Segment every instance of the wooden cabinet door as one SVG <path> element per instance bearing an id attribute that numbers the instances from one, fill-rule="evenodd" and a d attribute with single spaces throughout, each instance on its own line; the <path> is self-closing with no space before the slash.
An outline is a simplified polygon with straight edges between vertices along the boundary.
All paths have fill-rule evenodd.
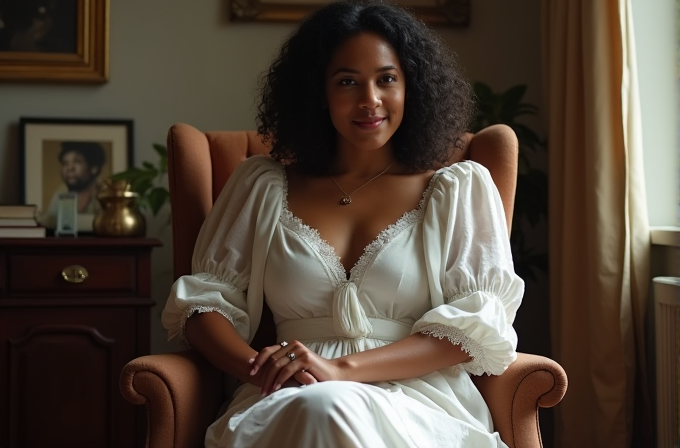
<path id="1" fill-rule="evenodd" d="M 0 315 L 0 340 L 7 341 L 0 350 L 1 363 L 4 367 L 0 383 L 11 386 L 0 394 L 2 406 L 2 440 L 7 441 L 9 447 L 54 448 L 106 448 L 139 446 L 137 409 L 122 398 L 118 390 L 118 377 L 125 363 L 136 356 L 136 341 L 138 313 L 134 308 L 115 308 L 81 309 L 49 308 L 14 308 L 11 315 Z"/>

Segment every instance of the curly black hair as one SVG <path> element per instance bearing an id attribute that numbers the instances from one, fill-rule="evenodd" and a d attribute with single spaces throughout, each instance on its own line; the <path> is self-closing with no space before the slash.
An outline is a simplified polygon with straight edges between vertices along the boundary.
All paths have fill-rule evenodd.
<path id="1" fill-rule="evenodd" d="M 61 150 L 57 157 L 61 163 L 64 155 L 71 152 L 75 152 L 81 155 L 87 163 L 89 167 L 94 167 L 100 169 L 102 168 L 106 161 L 106 155 L 102 146 L 98 142 L 82 141 L 65 141 L 61 143 Z"/>
<path id="2" fill-rule="evenodd" d="M 264 141 L 272 144 L 271 155 L 275 160 L 292 162 L 304 172 L 318 174 L 327 174 L 336 151 L 337 134 L 326 107 L 325 72 L 336 49 L 349 38 L 365 32 L 377 34 L 390 44 L 398 56 L 405 76 L 406 94 L 403 121 L 392 138 L 393 149 L 396 160 L 415 171 L 430 169 L 436 163 L 445 162 L 454 150 L 462 146 L 461 136 L 468 130 L 474 107 L 471 87 L 461 74 L 454 56 L 437 34 L 403 7 L 377 1 L 356 1 L 346 0 L 329 4 L 317 10 L 307 17 L 282 46 L 270 69 L 260 77 L 261 95 L 257 118 L 258 130 Z"/>

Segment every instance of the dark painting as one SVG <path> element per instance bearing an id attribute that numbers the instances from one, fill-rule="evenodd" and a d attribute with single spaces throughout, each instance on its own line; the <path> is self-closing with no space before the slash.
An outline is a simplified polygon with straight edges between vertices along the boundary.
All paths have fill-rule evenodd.
<path id="1" fill-rule="evenodd" d="M 77 28 L 78 0 L 0 0 L 0 51 L 9 52 L 68 53 L 77 53 Z"/>

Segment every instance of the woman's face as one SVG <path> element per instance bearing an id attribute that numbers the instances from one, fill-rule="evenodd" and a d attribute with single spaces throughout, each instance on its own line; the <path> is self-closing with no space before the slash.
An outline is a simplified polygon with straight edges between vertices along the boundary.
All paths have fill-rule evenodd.
<path id="1" fill-rule="evenodd" d="M 344 41 L 333 55 L 326 72 L 326 95 L 331 120 L 338 134 L 339 149 L 370 150 L 382 148 L 387 145 L 401 123 L 403 116 L 406 85 L 397 55 L 389 43 L 377 35 L 370 33 L 363 33 Z"/>

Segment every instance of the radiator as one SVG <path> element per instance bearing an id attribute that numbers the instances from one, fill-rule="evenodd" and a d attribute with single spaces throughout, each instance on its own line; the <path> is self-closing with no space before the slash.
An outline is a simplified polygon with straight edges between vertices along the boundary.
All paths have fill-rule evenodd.
<path id="1" fill-rule="evenodd" d="M 655 305 L 655 313 L 656 371 L 657 427 L 657 448 L 680 448 L 680 283 L 680 277 L 654 277 L 653 286 Z"/>

